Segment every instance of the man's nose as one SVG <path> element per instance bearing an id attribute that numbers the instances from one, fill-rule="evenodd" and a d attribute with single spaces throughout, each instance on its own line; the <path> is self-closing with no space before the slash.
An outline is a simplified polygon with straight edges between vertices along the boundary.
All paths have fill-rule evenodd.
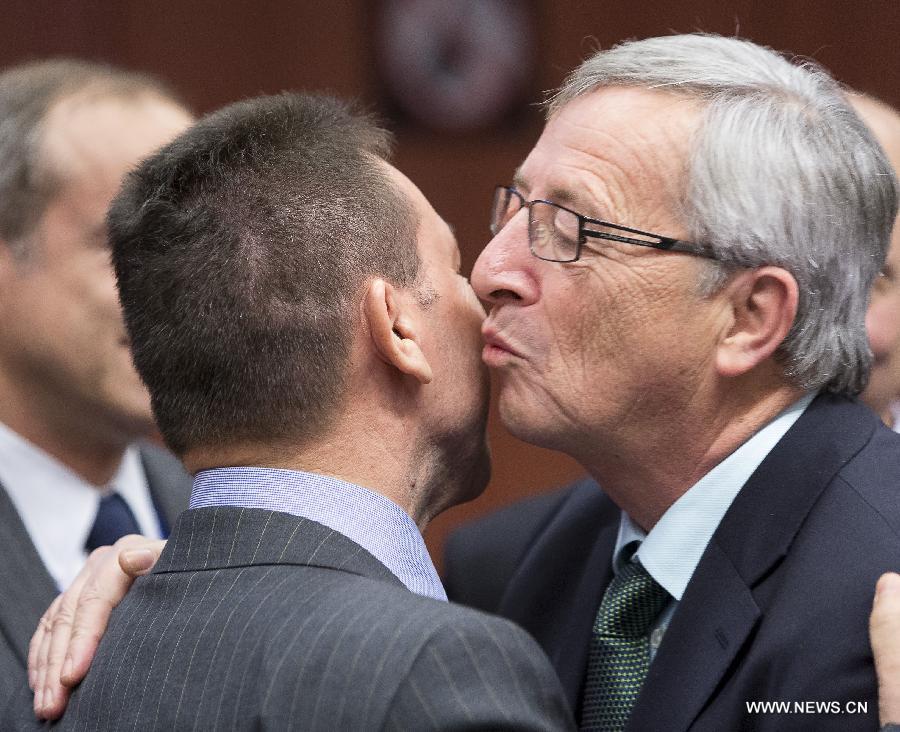
<path id="1" fill-rule="evenodd" d="M 516 214 L 487 244 L 477 259 L 473 269 L 471 281 L 477 295 L 485 302 L 493 305 L 512 300 L 531 302 L 536 299 L 538 290 L 537 285 L 535 267 L 540 262 L 531 255 L 528 244 L 527 221 L 527 211 L 523 209 Z"/>

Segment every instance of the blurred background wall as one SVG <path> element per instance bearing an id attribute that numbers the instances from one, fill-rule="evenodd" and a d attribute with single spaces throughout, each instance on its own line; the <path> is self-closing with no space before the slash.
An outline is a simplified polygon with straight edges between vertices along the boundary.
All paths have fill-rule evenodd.
<path id="1" fill-rule="evenodd" d="M 0 66 L 53 55 L 76 56 L 149 71 L 168 79 L 198 112 L 205 112 L 242 97 L 290 89 L 321 90 L 359 98 L 382 115 L 398 137 L 396 161 L 456 229 L 467 272 L 488 237 L 486 221 L 493 184 L 507 181 L 540 133 L 541 113 L 534 105 L 592 50 L 624 39 L 698 30 L 740 36 L 823 63 L 841 81 L 900 107 L 900 2 L 893 0 L 675 0 L 664 2 L 621 0 L 285 0 L 0 0 Z M 495 474 L 486 495 L 437 519 L 427 533 L 429 544 L 437 559 L 448 530 L 470 517 L 580 476 L 579 466 L 558 455 L 525 445 L 506 435 L 492 412 L 491 428 Z"/>

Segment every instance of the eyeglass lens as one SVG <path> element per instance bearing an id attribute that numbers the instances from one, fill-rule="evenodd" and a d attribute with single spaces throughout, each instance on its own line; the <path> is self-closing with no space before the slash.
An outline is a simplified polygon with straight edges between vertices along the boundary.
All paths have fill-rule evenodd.
<path id="1" fill-rule="evenodd" d="M 560 262 L 572 261 L 577 257 L 579 233 L 579 216 L 550 203 L 535 201 L 530 204 L 529 221 L 529 240 L 532 253 L 539 258 Z"/>
<path id="2" fill-rule="evenodd" d="M 497 235 L 501 229 L 505 226 L 515 213 L 521 206 L 521 200 L 509 189 L 499 185 L 495 190 L 494 195 L 491 214 L 490 230 L 493 235 Z"/>

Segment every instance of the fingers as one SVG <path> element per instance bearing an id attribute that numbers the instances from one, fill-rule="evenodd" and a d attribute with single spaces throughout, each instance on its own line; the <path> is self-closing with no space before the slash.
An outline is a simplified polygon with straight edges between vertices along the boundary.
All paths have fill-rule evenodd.
<path id="1" fill-rule="evenodd" d="M 166 544 L 165 540 L 153 541 L 148 540 L 142 545 L 119 553 L 119 563 L 122 570 L 133 578 L 147 574 L 155 565 Z"/>
<path id="2" fill-rule="evenodd" d="M 128 592 L 135 576 L 145 573 L 144 567 L 151 569 L 166 543 L 147 540 L 139 536 L 128 536 L 119 540 L 114 547 L 117 551 L 112 552 L 99 562 L 88 578 L 80 596 L 68 644 L 66 656 L 60 679 L 63 685 L 71 688 L 78 684 L 86 675 L 107 626 L 112 610 L 118 605 Z M 123 564 L 123 557 L 136 554 L 137 559 Z M 150 563 L 140 561 L 148 552 L 153 559 Z M 125 566 L 129 567 L 129 574 L 122 570 Z"/>
<path id="3" fill-rule="evenodd" d="M 40 644 L 38 651 L 37 664 L 37 677 L 35 693 L 33 704 L 35 712 L 38 715 L 43 708 L 46 686 L 45 682 L 47 670 L 50 641 L 52 634 L 52 620 L 42 638 Z M 58 610 L 58 603 L 54 601 L 56 607 L 50 606 L 54 616 Z"/>
<path id="4" fill-rule="evenodd" d="M 40 648 L 45 635 L 49 634 L 52 616 L 55 611 L 56 603 L 56 599 L 40 619 L 38 626 L 29 643 L 28 660 L 28 683 L 33 692 L 37 683 L 38 669 L 38 659 L 40 655 Z"/>
<path id="5" fill-rule="evenodd" d="M 870 622 L 870 634 L 879 682 L 879 705 L 882 724 L 900 723 L 900 575 L 893 573 L 886 573 L 880 578 L 876 586 L 876 592 Z"/>
<path id="6" fill-rule="evenodd" d="M 67 687 L 75 687 L 86 675 L 100 641 L 105 631 L 112 611 L 126 595 L 136 575 L 126 574 L 121 567 L 122 555 L 134 551 L 141 552 L 148 547 L 155 552 L 160 544 L 159 552 L 166 542 L 151 541 L 136 535 L 129 535 L 117 541 L 112 551 L 97 562 L 88 576 L 79 598 L 68 644 L 65 661 L 61 671 L 61 683 Z"/>
<path id="7" fill-rule="evenodd" d="M 56 710 L 61 703 L 64 708 L 67 691 L 59 684 L 58 675 L 68 641 L 78 599 L 86 582 L 87 574 L 83 569 L 67 591 L 56 598 L 39 624 L 40 637 L 35 656 L 34 712 L 41 719 L 55 719 L 62 713 Z M 98 548 L 88 561 L 98 561 L 104 550 Z"/>
<path id="8" fill-rule="evenodd" d="M 119 554 L 133 550 L 142 551 L 146 546 L 158 557 L 160 542 L 150 541 L 140 536 L 132 535 L 121 538 L 113 547 L 102 547 L 94 551 L 72 585 L 57 599 L 45 615 L 33 639 L 29 651 L 29 679 L 33 684 L 35 714 L 42 719 L 56 719 L 61 716 L 66 706 L 71 688 L 78 684 L 85 676 L 107 625 L 112 610 L 125 596 L 133 581 L 133 577 L 123 572 L 119 562 Z"/>

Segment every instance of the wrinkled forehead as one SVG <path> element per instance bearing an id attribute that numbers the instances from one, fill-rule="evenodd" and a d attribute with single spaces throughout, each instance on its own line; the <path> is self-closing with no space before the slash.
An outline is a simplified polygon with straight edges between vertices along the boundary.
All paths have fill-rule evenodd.
<path id="1" fill-rule="evenodd" d="M 632 214 L 643 208 L 653 208 L 674 202 L 683 189 L 692 138 L 700 122 L 702 108 L 699 102 L 684 95 L 662 91 L 623 87 L 610 87 L 591 91 L 569 102 L 550 117 L 539 141 L 517 172 L 515 184 L 529 197 L 547 198 L 563 204 L 586 207 L 584 212 L 595 215 Z"/>

